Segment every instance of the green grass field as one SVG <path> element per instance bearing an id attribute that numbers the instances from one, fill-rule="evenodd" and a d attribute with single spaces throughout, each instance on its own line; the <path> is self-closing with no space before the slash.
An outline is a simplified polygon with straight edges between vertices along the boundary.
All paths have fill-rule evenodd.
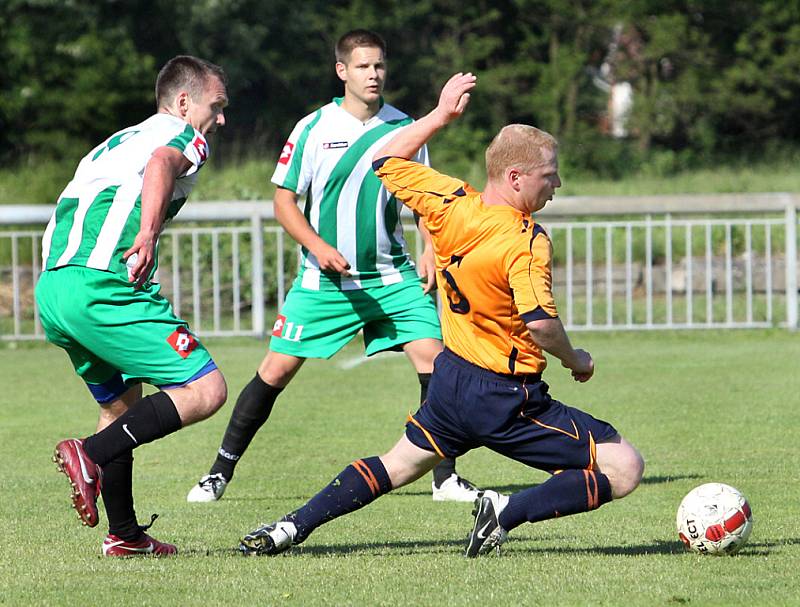
<path id="1" fill-rule="evenodd" d="M 354 458 L 383 453 L 400 435 L 407 410 L 414 409 L 418 390 L 413 373 L 401 355 L 384 355 L 359 365 L 360 349 L 353 344 L 330 362 L 310 361 L 280 399 L 272 418 L 254 441 L 222 502 L 203 505 L 186 503 L 186 491 L 209 466 L 228 419 L 231 402 L 215 417 L 136 451 L 135 491 L 140 521 L 160 513 L 152 535 L 180 546 L 178 558 L 113 560 L 100 557 L 104 520 L 96 530 L 81 527 L 70 507 L 67 481 L 49 460 L 54 444 L 63 437 L 87 435 L 94 425 L 96 408 L 60 350 L 44 344 L 3 345 L 0 352 L 3 392 L 0 414 L 3 549 L 0 555 L 0 605 L 42 605 L 274 605 L 800 605 L 800 517 L 797 428 L 800 424 L 797 333 L 772 331 L 576 334 L 573 341 L 594 353 L 598 373 L 589 384 L 575 384 L 557 364 L 547 372 L 553 395 L 610 421 L 641 450 L 648 464 L 642 486 L 629 497 L 590 513 L 521 527 L 513 531 L 501 556 L 467 560 L 461 555 L 471 522 L 470 504 L 432 502 L 428 477 L 383 498 L 366 509 L 323 526 L 300 547 L 280 557 L 243 558 L 233 551 L 241 535 L 301 504 Z M 756 522 L 750 542 L 738 556 L 718 558 L 685 554 L 674 529 L 678 501 L 693 487 L 707 481 L 727 482 L 741 489 L 750 499 Z M 481 485 L 511 492 L 544 480 L 545 475 L 480 449 L 459 460 L 460 473 Z M 264 344 L 250 340 L 212 340 L 207 344 L 228 379 L 232 402 L 261 359 Z"/>

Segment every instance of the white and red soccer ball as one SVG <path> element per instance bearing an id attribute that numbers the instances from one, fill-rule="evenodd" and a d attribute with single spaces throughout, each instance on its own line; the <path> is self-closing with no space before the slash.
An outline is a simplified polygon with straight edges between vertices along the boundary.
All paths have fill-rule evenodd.
<path id="1" fill-rule="evenodd" d="M 747 542 L 752 530 L 753 521 L 751 509 L 747 500 L 743 494 L 733 487 L 722 483 L 708 483 L 696 487 L 685 496 L 678 509 L 676 521 L 679 536 L 687 549 L 703 554 L 718 555 L 733 555 Z"/>

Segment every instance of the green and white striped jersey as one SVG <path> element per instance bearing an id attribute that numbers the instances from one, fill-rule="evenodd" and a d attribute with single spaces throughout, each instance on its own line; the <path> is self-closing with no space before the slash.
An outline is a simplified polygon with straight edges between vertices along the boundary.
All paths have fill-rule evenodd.
<path id="1" fill-rule="evenodd" d="M 68 265 L 84 266 L 128 276 L 128 270 L 122 256 L 132 245 L 140 228 L 141 196 L 145 167 L 156 149 L 163 146 L 178 148 L 192 164 L 189 170 L 177 179 L 166 215 L 167 222 L 176 215 L 194 186 L 199 168 L 206 162 L 209 154 L 208 143 L 203 135 L 181 119 L 165 113 L 158 113 L 139 124 L 119 131 L 89 152 L 80 162 L 73 178 L 62 193 L 44 234 L 42 243 L 43 269 L 48 270 Z"/>
<path id="2" fill-rule="evenodd" d="M 305 288 L 317 290 L 351 290 L 397 283 L 406 280 L 417 280 L 416 270 L 407 252 L 399 217 L 402 204 L 386 191 L 372 169 L 372 156 L 401 128 L 413 122 L 409 116 L 390 105 L 384 103 L 377 115 L 363 123 L 341 107 L 342 97 L 334 100 L 298 122 L 285 145 L 272 178 L 276 185 L 293 191 L 299 195 L 307 194 L 304 214 L 310 224 L 326 242 L 340 251 L 350 264 L 352 278 L 345 278 L 336 273 L 321 273 L 316 258 L 304 248 L 298 284 Z M 428 165 L 427 148 L 423 147 L 414 159 Z"/>

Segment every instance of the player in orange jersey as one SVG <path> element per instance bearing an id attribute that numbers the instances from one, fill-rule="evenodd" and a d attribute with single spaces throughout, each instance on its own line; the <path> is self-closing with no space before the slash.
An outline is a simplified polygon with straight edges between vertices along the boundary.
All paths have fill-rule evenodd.
<path id="1" fill-rule="evenodd" d="M 437 358 L 426 401 L 408 421 L 405 434 L 386 455 L 356 460 L 301 508 L 248 534 L 239 545 L 244 554 L 277 554 L 302 541 L 319 525 L 364 506 L 391 490 L 418 479 L 444 457 L 455 457 L 482 445 L 513 459 L 553 474 L 547 481 L 507 497 L 487 489 L 476 501 L 475 519 L 466 550 L 468 558 L 487 553 L 504 543 L 507 532 L 521 524 L 588 511 L 636 489 L 645 467 L 641 454 L 608 423 L 553 399 L 540 376 L 547 363 L 542 351 L 557 357 L 579 383 L 590 380 L 595 367 L 589 352 L 573 348 L 559 318 L 551 290 L 551 243 L 531 214 L 543 208 L 560 185 L 556 140 L 548 134 L 528 125 L 509 125 L 501 130 L 486 150 L 487 186 L 482 194 L 463 182 L 409 160 L 418 148 L 465 110 L 477 77 L 459 72 L 444 85 L 436 109 L 400 133 L 375 155 L 374 169 L 388 190 L 422 217 L 434 241 L 438 285 L 447 298 L 442 319 L 445 349 Z"/>

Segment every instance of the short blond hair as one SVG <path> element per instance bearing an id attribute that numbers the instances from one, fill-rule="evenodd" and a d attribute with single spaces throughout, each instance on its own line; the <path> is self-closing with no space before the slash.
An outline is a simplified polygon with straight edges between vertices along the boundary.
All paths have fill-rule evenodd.
<path id="1" fill-rule="evenodd" d="M 507 168 L 514 167 L 525 173 L 529 173 L 536 168 L 545 165 L 544 151 L 556 151 L 558 145 L 556 139 L 548 133 L 532 126 L 521 124 L 510 124 L 501 129 L 487 148 L 485 154 L 487 177 L 489 181 L 495 181 L 502 178 L 503 174 Z"/>

